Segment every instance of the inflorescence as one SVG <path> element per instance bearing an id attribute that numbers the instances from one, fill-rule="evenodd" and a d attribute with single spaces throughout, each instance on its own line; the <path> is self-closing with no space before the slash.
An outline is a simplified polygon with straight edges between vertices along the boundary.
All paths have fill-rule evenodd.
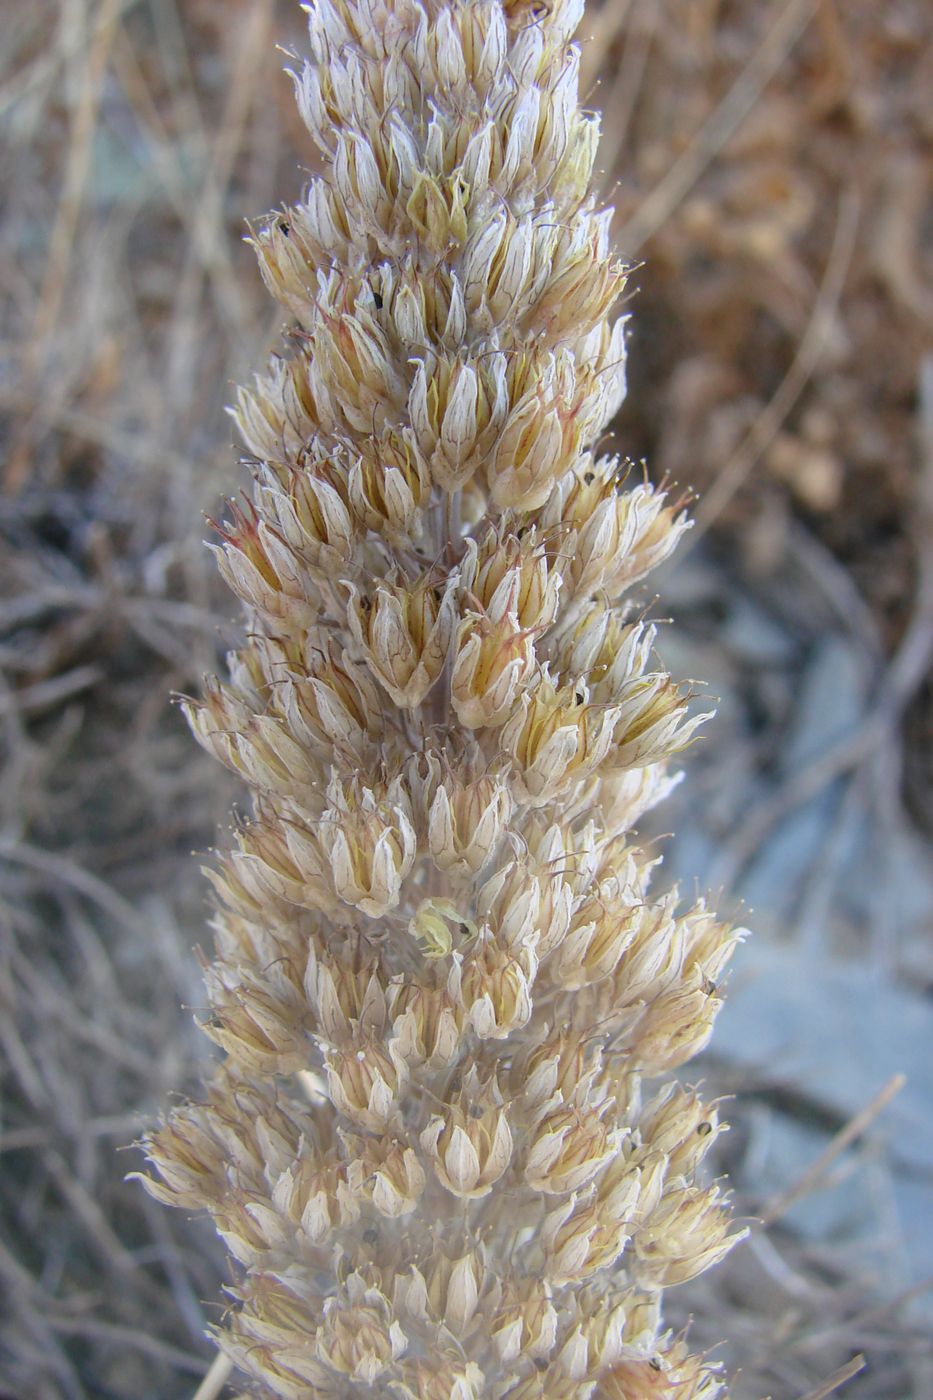
<path id="1" fill-rule="evenodd" d="M 218 902 L 205 1029 L 225 1053 L 201 1101 L 180 1106 L 146 1142 L 158 1200 L 210 1213 L 236 1264 L 233 1303 L 217 1339 L 261 1397 L 559 1400 L 710 1400 L 722 1390 L 718 1370 L 662 1328 L 661 1293 L 719 1261 L 736 1239 L 720 1187 L 697 1181 L 697 1169 L 721 1128 L 715 1110 L 669 1076 L 706 1044 L 720 1001 L 717 984 L 740 934 L 699 903 L 650 895 L 651 860 L 631 842 L 635 822 L 671 788 L 668 760 L 686 746 L 701 719 L 653 656 L 654 631 L 626 596 L 671 551 L 687 523 L 678 503 L 597 444 L 625 394 L 625 317 L 609 318 L 628 276 L 609 248 L 609 215 L 592 194 L 599 121 L 577 103 L 579 0 L 312 0 L 309 60 L 295 78 L 301 110 L 324 164 L 299 206 L 277 213 L 254 241 L 264 278 L 292 322 L 287 351 L 240 397 L 236 417 L 252 457 L 252 503 L 229 511 L 216 554 L 225 579 L 248 608 L 248 639 L 187 712 L 198 739 L 250 785 L 253 811 L 211 873 Z"/>

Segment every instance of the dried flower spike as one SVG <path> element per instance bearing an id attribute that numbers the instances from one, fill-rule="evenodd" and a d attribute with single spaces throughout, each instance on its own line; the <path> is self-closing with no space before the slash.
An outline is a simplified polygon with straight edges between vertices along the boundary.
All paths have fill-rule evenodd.
<path id="1" fill-rule="evenodd" d="M 276 215 L 255 241 L 265 281 L 297 325 L 289 353 L 238 398 L 237 423 L 257 464 L 253 507 L 232 511 L 217 552 L 224 576 L 248 609 L 248 642 L 188 712 L 197 738 L 250 784 L 254 810 L 212 877 L 219 898 L 206 1030 L 225 1052 L 201 1103 L 182 1106 L 146 1142 L 157 1199 L 210 1212 L 237 1265 L 232 1307 L 217 1339 L 260 1397 L 572 1398 L 709 1400 L 723 1388 L 717 1370 L 662 1328 L 661 1292 L 710 1266 L 735 1242 L 722 1193 L 696 1175 L 720 1124 L 695 1095 L 662 1078 L 706 1044 L 719 1003 L 716 985 L 739 935 L 704 908 L 649 895 L 652 863 L 629 840 L 634 821 L 670 789 L 666 766 L 697 728 L 685 694 L 652 660 L 653 629 L 632 618 L 622 593 L 671 551 L 686 523 L 676 504 L 593 447 L 624 394 L 625 319 L 609 320 L 627 273 L 609 249 L 609 215 L 591 193 L 598 120 L 577 104 L 579 0 L 311 0 L 309 60 L 295 78 L 301 110 L 324 164 L 300 206 Z"/>

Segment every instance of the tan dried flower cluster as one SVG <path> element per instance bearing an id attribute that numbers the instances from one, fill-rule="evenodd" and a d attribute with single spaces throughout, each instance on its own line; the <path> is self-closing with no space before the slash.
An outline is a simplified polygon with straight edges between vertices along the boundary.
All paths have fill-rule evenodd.
<path id="1" fill-rule="evenodd" d="M 254 810 L 212 876 L 219 898 L 206 1030 L 226 1053 L 203 1102 L 180 1107 L 147 1142 L 159 1200 L 210 1212 L 238 1267 L 234 1306 L 219 1340 L 262 1397 L 352 1397 L 708 1400 L 722 1390 L 717 1371 L 661 1329 L 660 1293 L 715 1263 L 735 1240 L 719 1187 L 696 1182 L 697 1167 L 719 1131 L 716 1111 L 668 1078 L 645 1090 L 705 1045 L 719 1004 L 717 983 L 738 936 L 705 908 L 649 895 L 652 863 L 628 841 L 634 822 L 671 787 L 665 765 L 696 729 L 686 694 L 653 662 L 653 631 L 621 596 L 671 551 L 685 524 L 674 503 L 593 447 L 624 394 L 624 318 L 608 319 L 627 276 L 609 249 L 609 216 L 590 194 L 598 124 L 577 102 L 579 0 L 313 0 L 309 61 L 296 79 L 301 109 L 326 165 L 300 205 L 277 215 L 255 241 L 265 280 L 294 320 L 290 352 L 239 397 L 238 422 L 255 460 L 253 505 L 232 512 L 217 553 L 224 576 L 249 609 L 249 641 L 188 714 L 198 739 L 250 784 Z"/>

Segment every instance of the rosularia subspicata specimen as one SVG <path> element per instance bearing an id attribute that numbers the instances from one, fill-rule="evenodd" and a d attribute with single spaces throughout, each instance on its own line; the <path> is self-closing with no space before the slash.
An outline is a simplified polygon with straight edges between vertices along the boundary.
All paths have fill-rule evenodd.
<path id="1" fill-rule="evenodd" d="M 630 589 L 671 552 L 686 523 L 676 504 L 598 444 L 624 393 L 625 319 L 611 316 L 627 275 L 609 248 L 609 216 L 591 192 L 599 122 L 577 104 L 579 0 L 514 5 L 495 0 L 313 0 L 309 60 L 295 77 L 300 107 L 325 166 L 300 205 L 277 214 L 255 241 L 264 278 L 292 321 L 286 350 L 239 400 L 237 416 L 256 480 L 250 507 L 231 510 L 217 553 L 222 573 L 249 611 L 246 643 L 188 711 L 197 738 L 250 784 L 253 812 L 211 874 L 218 896 L 206 1031 L 226 1052 L 201 1102 L 176 1109 L 146 1144 L 161 1201 L 210 1212 L 236 1264 L 232 1306 L 218 1340 L 261 1397 L 352 1397 L 708 1400 L 722 1391 L 717 1371 L 662 1329 L 661 1293 L 720 1260 L 735 1239 L 719 1187 L 696 1183 L 696 1168 L 718 1133 L 717 1114 L 669 1076 L 707 1042 L 719 1003 L 717 983 L 739 935 L 705 908 L 649 895 L 652 864 L 630 840 L 635 821 L 671 787 L 665 766 L 695 732 L 686 694 L 653 661 L 654 628 L 639 617 Z"/>

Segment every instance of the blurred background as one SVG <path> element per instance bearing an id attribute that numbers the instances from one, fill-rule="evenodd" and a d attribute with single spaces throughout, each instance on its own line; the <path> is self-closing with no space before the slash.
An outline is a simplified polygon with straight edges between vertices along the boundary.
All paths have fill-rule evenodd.
<path id="1" fill-rule="evenodd" d="M 671 1320 L 730 1366 L 737 1400 L 812 1396 L 858 1352 L 868 1361 L 844 1395 L 876 1400 L 933 1395 L 933 920 L 931 715 L 933 460 L 933 15 L 922 0 L 596 0 L 583 23 L 585 103 L 604 110 L 604 196 L 615 204 L 618 247 L 636 261 L 630 392 L 612 444 L 697 493 L 696 527 L 660 580 L 661 656 L 675 674 L 702 679 L 720 714 L 688 757 L 688 779 L 658 816 L 667 879 L 711 889 L 756 930 L 738 957 L 713 1048 L 693 1070 L 710 1092 L 735 1096 L 718 1166 L 732 1175 L 739 1215 L 765 1219 L 722 1269 L 669 1296 Z M 208 1043 L 193 1030 L 207 901 L 196 858 L 223 835 L 237 788 L 191 741 L 169 695 L 195 687 L 236 635 L 236 620 L 203 546 L 204 516 L 244 483 L 224 406 L 281 331 L 243 239 L 246 223 L 300 194 L 312 155 L 276 45 L 301 48 L 302 12 L 286 0 L 0 0 L 0 299 L 0 745 L 0 1034 L 3 1050 L 0 1132 L 0 1395 L 6 1400 L 171 1400 L 192 1395 L 212 1360 L 202 1331 L 220 1315 L 226 1264 L 210 1228 L 155 1207 L 124 1175 L 141 1164 L 128 1145 L 173 1095 L 195 1088 Z"/>

